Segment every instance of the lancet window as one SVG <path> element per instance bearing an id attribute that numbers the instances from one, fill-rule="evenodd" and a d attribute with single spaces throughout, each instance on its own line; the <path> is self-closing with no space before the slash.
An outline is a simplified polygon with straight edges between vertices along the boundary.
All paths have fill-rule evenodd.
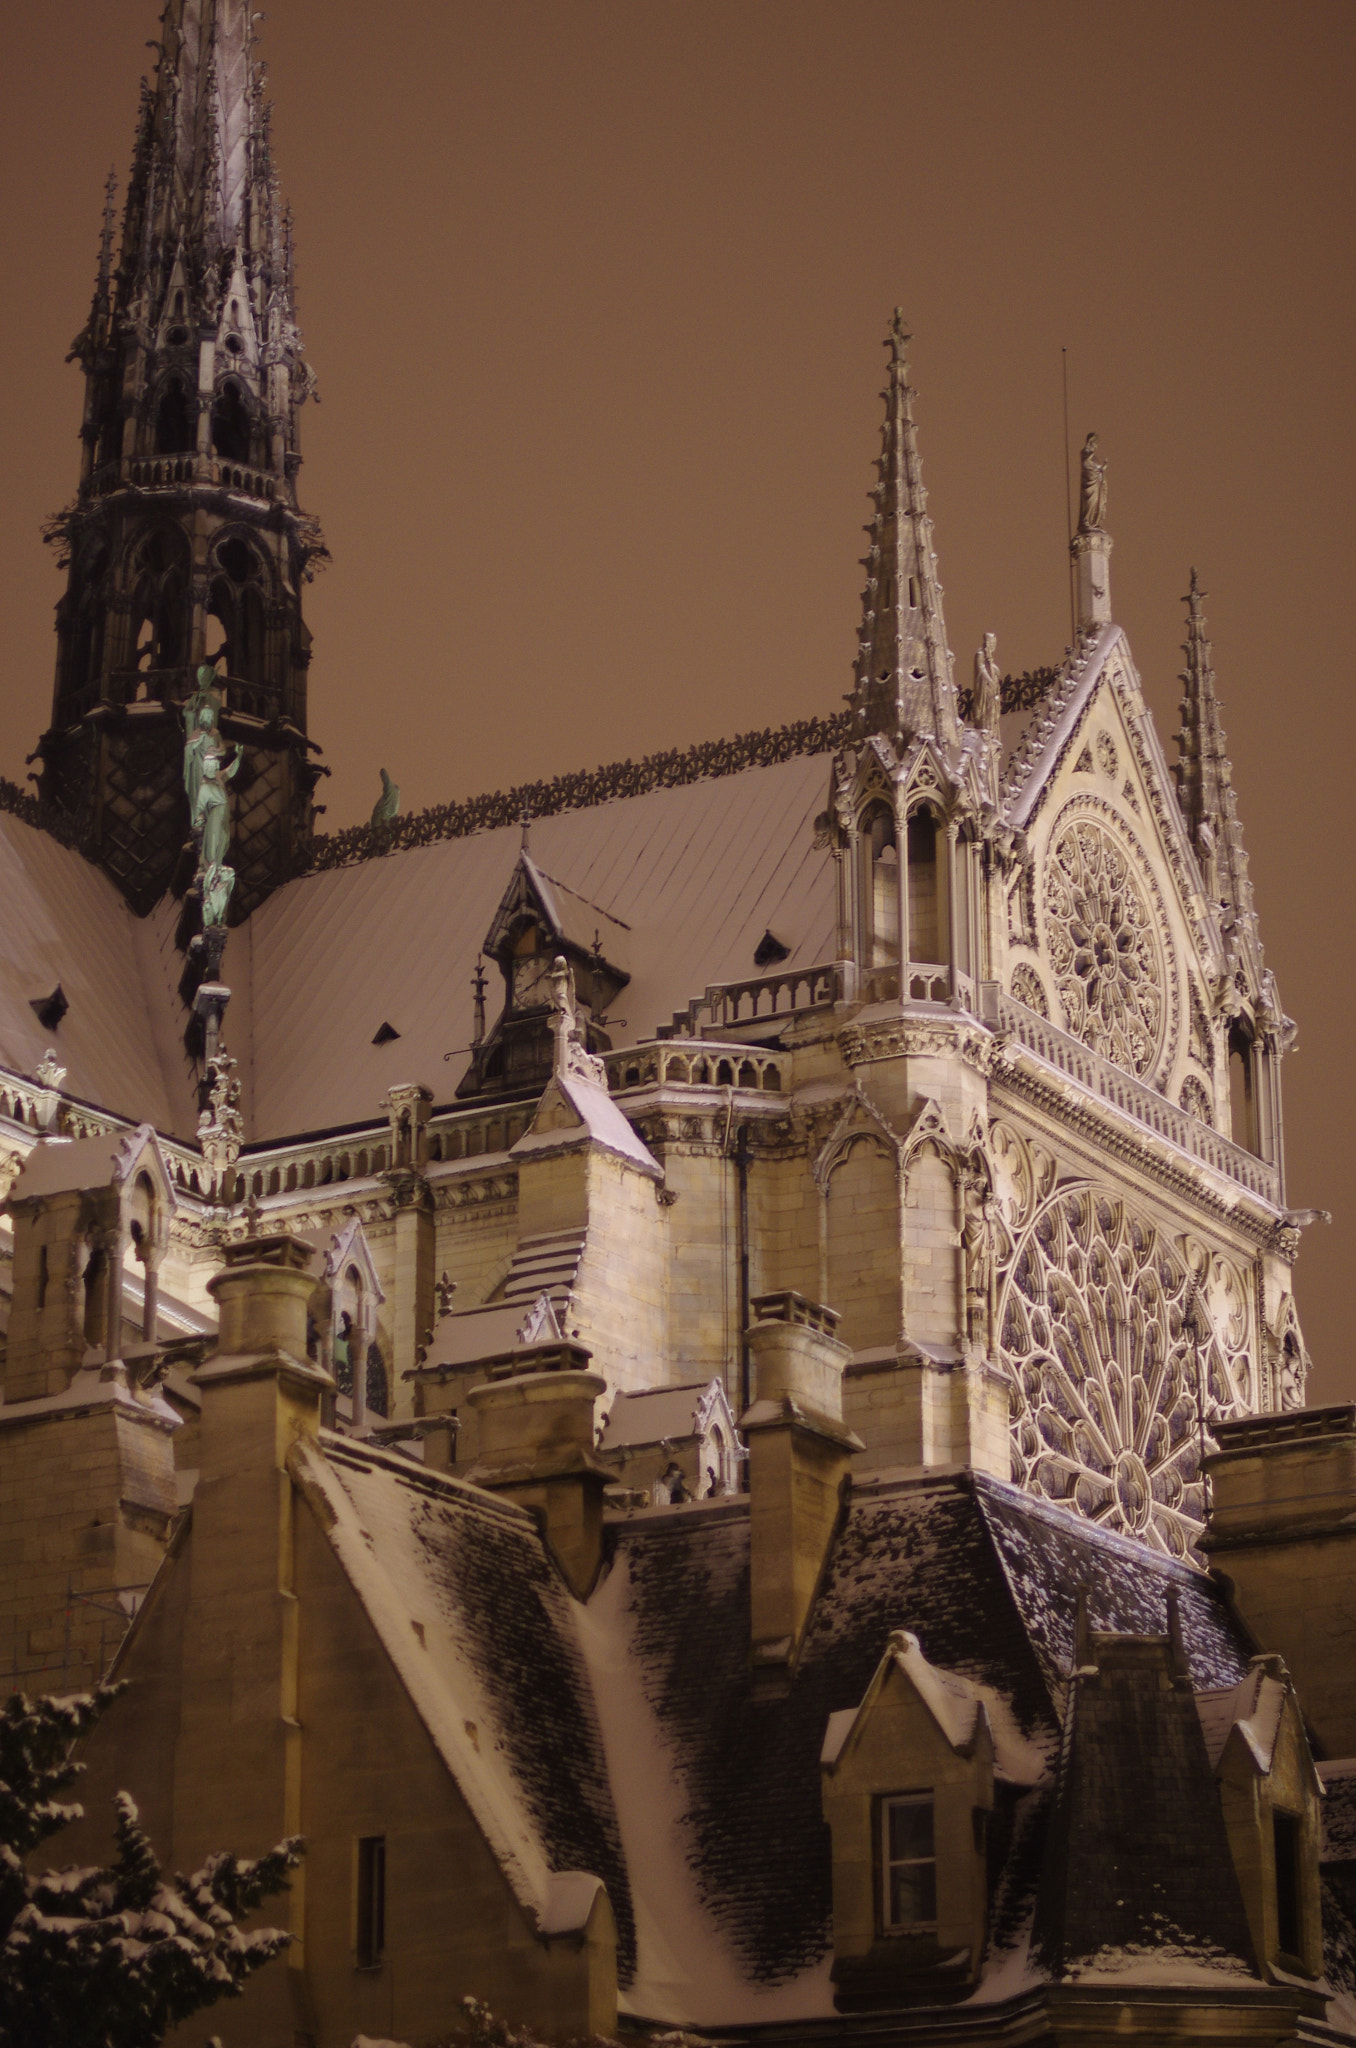
<path id="1" fill-rule="evenodd" d="M 258 684 L 267 681 L 265 569 L 258 552 L 239 536 L 230 536 L 218 546 L 215 559 L 216 571 L 209 593 L 208 616 L 219 624 L 228 675 Z M 209 654 L 215 651 L 209 643 Z"/>
<path id="2" fill-rule="evenodd" d="M 899 958 L 899 906 L 900 874 L 895 822 L 889 809 L 881 803 L 865 818 L 863 835 L 868 865 L 869 922 L 867 964 L 874 968 L 893 964 Z"/>
<path id="3" fill-rule="evenodd" d="M 212 439 L 215 453 L 225 460 L 246 463 L 251 460 L 252 425 L 249 411 L 240 383 L 230 378 L 222 387 L 212 410 Z"/>
<path id="4" fill-rule="evenodd" d="M 157 454 L 173 454 L 192 451 L 196 442 L 196 429 L 186 381 L 176 374 L 168 380 L 160 396 L 155 419 L 155 449 Z"/>
<path id="5" fill-rule="evenodd" d="M 920 809 L 909 815 L 907 831 L 909 934 L 909 957 L 912 962 L 943 963 L 948 959 L 941 913 L 939 838 L 937 822 L 930 810 Z"/>
<path id="6" fill-rule="evenodd" d="M 181 667 L 188 659 L 188 539 L 171 527 L 159 527 L 144 542 L 136 569 L 133 601 L 135 666 L 143 672 Z"/>

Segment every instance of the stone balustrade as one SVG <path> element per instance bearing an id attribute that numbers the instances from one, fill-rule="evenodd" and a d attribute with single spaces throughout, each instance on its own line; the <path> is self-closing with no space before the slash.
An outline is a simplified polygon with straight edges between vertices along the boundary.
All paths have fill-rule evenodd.
<path id="1" fill-rule="evenodd" d="M 1277 1168 L 1227 1138 L 1009 996 L 997 996 L 997 1026 L 1037 1058 L 1207 1166 L 1276 1207 L 1281 1203 L 1281 1179 Z"/>

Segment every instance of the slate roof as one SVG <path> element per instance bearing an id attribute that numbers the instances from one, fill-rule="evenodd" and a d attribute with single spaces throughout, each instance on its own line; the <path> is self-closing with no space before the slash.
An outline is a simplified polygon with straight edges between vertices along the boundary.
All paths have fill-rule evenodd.
<path id="1" fill-rule="evenodd" d="M 475 1487 L 430 1475 L 403 1458 L 326 1434 L 318 1447 L 297 1446 L 289 1464 L 307 1496 L 322 1503 L 318 1518 L 424 1723 L 512 1885 L 541 1927 L 560 1922 L 561 1888 L 550 1883 L 552 1873 L 593 1872 L 606 1886 L 618 1928 L 620 1977 L 626 1982 L 635 1964 L 634 1919 L 591 1690 L 575 1631 L 572 1602 L 528 1514 Z"/>
<path id="2" fill-rule="evenodd" d="M 224 1034 L 238 1062 L 248 1135 L 255 1142 L 378 1120 L 381 1097 L 393 1083 L 420 1079 L 448 1102 L 466 1065 L 473 1026 L 471 969 L 521 851 L 516 824 L 300 877 L 281 887 L 229 939 L 223 974 L 233 993 Z M 542 818 L 531 826 L 531 851 L 567 921 L 601 930 L 632 976 L 609 1029 L 617 1046 L 645 1039 L 711 983 L 757 975 L 754 952 L 770 925 L 790 948 L 787 969 L 833 958 L 835 909 L 831 857 L 814 849 L 814 820 L 827 801 L 828 757 L 810 755 Z M 61 984 L 72 1006 L 55 1039 L 71 1095 L 190 1140 L 197 1116 L 182 1039 L 186 1017 L 176 989 L 182 962 L 172 943 L 177 908 L 168 898 L 145 920 L 134 919 L 106 875 L 43 832 L 0 813 L 0 898 L 7 906 L 0 946 L 0 1066 L 28 1075 L 52 1040 L 28 1004 Z M 384 1020 L 400 1035 L 380 1048 L 370 1042 Z"/>
<path id="3" fill-rule="evenodd" d="M 645 1706 L 626 1728 L 675 1779 L 672 1823 L 680 1850 L 666 1866 L 655 1844 L 656 1826 L 638 1828 L 624 1798 L 617 1801 L 642 1936 L 631 2010 L 709 2026 L 753 2020 L 776 1989 L 800 2015 L 833 2010 L 826 1974 L 831 1902 L 829 1840 L 820 1805 L 819 1758 L 828 1717 L 860 1703 L 894 1629 L 911 1630 L 931 1663 L 990 1687 L 1007 1705 L 1013 1732 L 1055 1761 L 1073 1646 L 1077 1587 L 1087 1586 L 1092 1626 L 1118 1631 L 1166 1632 L 1168 1585 L 1178 1587 L 1186 1648 L 1195 1684 L 1220 1688 L 1242 1679 L 1251 1649 L 1213 1582 L 1198 1572 L 982 1476 L 956 1473 L 919 1479 L 884 1476 L 855 1485 L 842 1513 L 789 1692 L 781 1699 L 755 1693 L 748 1660 L 748 1522 L 743 1501 L 643 1512 L 615 1524 L 613 1573 L 594 1597 L 621 1636 Z M 730 1957 L 727 2004 L 677 2012 L 659 2005 L 643 1930 L 674 1894 L 675 1870 L 691 1885 L 685 1909 L 706 1923 L 709 1951 Z M 1001 1817 L 1012 1843 L 995 1913 L 995 1951 L 1029 1927 L 1041 1854 L 1041 1799 L 1034 1795 Z"/>
<path id="4" fill-rule="evenodd" d="M 1095 1646 L 1097 1668 L 1079 1672 L 1073 1680 L 1036 1918 L 1035 1949 L 1054 1973 L 1120 1977 L 1149 1963 L 1157 1972 L 1187 1964 L 1196 1972 L 1246 1979 L 1257 1975 L 1246 1916 L 1196 1704 L 1190 1688 L 1171 1683 L 1166 1646 L 1139 1640 Z"/>

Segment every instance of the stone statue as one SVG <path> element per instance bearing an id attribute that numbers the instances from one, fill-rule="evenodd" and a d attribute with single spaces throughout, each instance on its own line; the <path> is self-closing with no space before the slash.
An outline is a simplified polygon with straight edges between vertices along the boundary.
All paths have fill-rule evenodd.
<path id="1" fill-rule="evenodd" d="M 991 632 L 985 632 L 980 650 L 975 654 L 971 722 L 978 729 L 992 734 L 997 731 L 1001 707 L 1001 678 L 996 658 L 996 636 Z"/>
<path id="2" fill-rule="evenodd" d="M 371 825 L 376 826 L 390 822 L 398 816 L 400 811 L 400 787 L 392 782 L 387 770 L 383 767 L 380 771 L 382 793 L 371 813 Z"/>
<path id="3" fill-rule="evenodd" d="M 1078 531 L 1082 533 L 1104 530 L 1107 506 L 1106 463 L 1097 456 L 1098 434 L 1089 431 L 1081 453 L 1081 478 L 1079 524 Z"/>
<path id="4" fill-rule="evenodd" d="M 996 1203 L 986 1184 L 974 1177 L 967 1177 L 962 1187 L 963 1217 L 961 1240 L 964 1258 L 966 1302 L 966 1330 L 970 1341 L 984 1343 L 988 1330 L 990 1285 L 994 1263 L 994 1228 L 996 1217 Z"/>

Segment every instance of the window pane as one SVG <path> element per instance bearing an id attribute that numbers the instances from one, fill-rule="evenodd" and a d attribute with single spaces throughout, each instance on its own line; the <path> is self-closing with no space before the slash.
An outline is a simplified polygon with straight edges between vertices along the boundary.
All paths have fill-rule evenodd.
<path id="1" fill-rule="evenodd" d="M 932 1856 L 934 1852 L 933 1827 L 933 1802 L 929 1799 L 891 1801 L 889 1808 L 889 1861 Z"/>
<path id="2" fill-rule="evenodd" d="M 929 1861 L 897 1866 L 890 1872 L 890 1925 L 905 1926 L 936 1920 L 936 1905 L 935 1863 Z"/>
<path id="3" fill-rule="evenodd" d="M 1302 1954 L 1300 1917 L 1299 1822 L 1295 1816 L 1276 1811 L 1273 1816 L 1276 1885 L 1278 1947 L 1284 1953 L 1296 1958 Z"/>

